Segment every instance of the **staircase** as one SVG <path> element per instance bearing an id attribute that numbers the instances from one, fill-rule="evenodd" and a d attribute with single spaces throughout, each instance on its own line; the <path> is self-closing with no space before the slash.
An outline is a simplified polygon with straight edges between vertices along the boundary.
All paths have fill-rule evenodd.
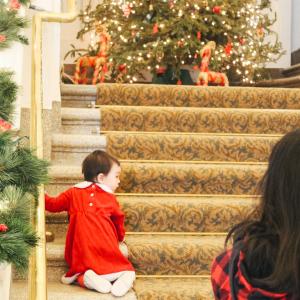
<path id="1" fill-rule="evenodd" d="M 272 147 L 282 134 L 300 126 L 300 90 L 291 89 L 237 88 L 176 86 L 102 84 L 97 89 L 93 86 L 62 86 L 62 131 L 52 136 L 52 165 L 50 171 L 53 180 L 47 187 L 48 194 L 55 195 L 81 180 L 80 164 L 83 158 L 94 149 L 105 149 L 121 160 L 122 171 L 118 199 L 126 215 L 127 242 L 129 249 L 129 257 L 138 275 L 134 289 L 121 299 L 161 300 L 170 299 L 174 300 L 213 299 L 209 278 L 211 260 L 223 249 L 226 233 L 231 226 L 249 215 L 257 202 L 257 183 L 266 169 L 266 163 Z M 59 283 L 59 278 L 66 270 L 63 254 L 67 223 L 66 213 L 47 214 L 47 229 L 55 234 L 55 241 L 47 244 L 49 299 L 116 299 L 109 295 L 102 295 L 73 286 L 65 286 Z M 27 299 L 20 296 L 24 294 L 24 282 L 14 282 L 12 300 Z M 100 109 L 94 108 L 95 104 L 101 105 Z"/>

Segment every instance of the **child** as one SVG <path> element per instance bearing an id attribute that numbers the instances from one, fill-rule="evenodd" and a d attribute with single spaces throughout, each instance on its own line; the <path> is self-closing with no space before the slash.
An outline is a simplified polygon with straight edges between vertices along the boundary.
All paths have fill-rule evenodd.
<path id="1" fill-rule="evenodd" d="M 212 266 L 212 282 L 215 298 L 220 300 L 268 299 L 300 299 L 300 128 L 285 135 L 273 148 L 269 161 L 269 165 L 260 185 L 262 195 L 257 217 L 243 222 L 232 228 L 227 237 L 226 242 L 233 237 L 233 249 L 226 251 L 215 259 Z"/>
<path id="2" fill-rule="evenodd" d="M 67 211 L 69 215 L 69 225 L 66 239 L 65 258 L 69 268 L 68 272 L 62 277 L 62 282 L 66 284 L 70 284 L 77 281 L 80 286 L 95 290 L 101 293 L 107 293 L 111 292 L 114 296 L 124 296 L 132 286 L 135 279 L 135 274 L 134 269 L 128 259 L 124 257 L 119 249 L 119 242 L 123 241 L 125 236 L 124 223 L 124 214 L 121 210 L 117 201 L 113 194 L 120 182 L 119 176 L 121 170 L 119 161 L 105 152 L 97 150 L 87 156 L 82 163 L 82 171 L 85 181 L 78 184 L 62 193 L 57 197 L 50 197 L 46 194 L 45 201 L 46 210 L 53 212 Z"/>

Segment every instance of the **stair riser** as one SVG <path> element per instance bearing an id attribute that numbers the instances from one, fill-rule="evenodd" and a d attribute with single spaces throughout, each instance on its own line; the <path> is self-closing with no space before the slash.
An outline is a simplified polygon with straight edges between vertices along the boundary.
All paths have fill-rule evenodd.
<path id="1" fill-rule="evenodd" d="M 300 111 L 282 111 L 270 110 L 266 111 L 252 110 L 225 110 L 177 108 L 151 107 L 145 107 L 141 108 L 135 107 L 126 107 L 106 106 L 101 108 L 102 131 L 117 131 L 121 130 L 126 131 L 166 132 L 188 132 L 221 133 L 238 133 L 269 134 L 282 134 L 300 127 Z"/>
<path id="2" fill-rule="evenodd" d="M 68 134 L 99 134 L 100 132 L 100 126 L 99 122 L 92 123 L 88 123 L 83 120 L 84 121 L 79 121 L 77 122 L 75 121 L 71 123 L 72 122 L 64 122 L 64 120 L 62 120 L 62 122 L 61 133 Z"/>
<path id="3" fill-rule="evenodd" d="M 245 161 L 262 162 L 267 161 L 272 148 L 279 138 L 251 138 L 243 136 L 231 137 L 233 136 L 211 136 L 187 135 L 166 135 L 152 134 L 144 135 L 124 133 L 107 133 L 107 151 L 120 159 L 147 160 L 177 160 L 220 161 L 237 161 L 241 162 Z"/>
<path id="4" fill-rule="evenodd" d="M 121 193 L 159 193 L 170 194 L 174 193 L 181 194 L 221 194 L 252 195 L 257 193 L 257 185 L 266 170 L 266 165 L 244 165 L 193 164 L 176 164 L 152 163 L 122 163 L 121 183 L 117 191 Z M 54 195 L 83 180 L 80 174 L 80 168 L 69 168 L 64 169 L 58 169 L 63 173 L 58 174 L 50 171 L 53 181 L 46 187 L 49 194 Z"/>
<path id="5" fill-rule="evenodd" d="M 194 199 L 186 199 L 177 201 L 175 200 L 155 201 L 155 199 L 136 201 L 124 201 L 118 199 L 125 214 L 125 226 L 127 232 L 224 232 L 228 231 L 232 226 L 248 217 L 254 210 L 258 200 L 243 199 L 245 200 L 232 201 L 228 200 L 228 203 L 216 201 L 220 203 L 214 203 L 213 200 L 202 201 L 198 199 Z M 59 214 L 49 214 L 46 219 L 47 225 L 47 230 L 55 234 L 55 238 L 65 238 L 68 225 L 67 215 L 62 216 Z"/>
<path id="6" fill-rule="evenodd" d="M 81 163 L 87 155 L 96 150 L 104 150 L 105 152 L 106 148 L 102 145 L 99 145 L 99 147 L 93 147 L 77 148 L 71 147 L 55 147 L 57 146 L 52 147 L 51 158 L 52 161 L 56 161 L 56 163 L 61 162 L 67 162 L 65 161 L 72 162 Z"/>
<path id="7" fill-rule="evenodd" d="M 285 108 L 296 109 L 300 108 L 300 96 L 298 90 L 289 90 L 254 88 L 249 88 L 233 87 L 229 88 L 215 87 L 194 87 L 182 86 L 178 87 L 163 85 L 137 85 L 133 86 L 127 85 L 105 84 L 103 85 L 98 85 L 98 96 L 97 103 L 103 105 L 124 105 L 167 106 L 172 106 L 177 107 L 181 106 L 190 107 L 217 107 L 256 108 Z"/>

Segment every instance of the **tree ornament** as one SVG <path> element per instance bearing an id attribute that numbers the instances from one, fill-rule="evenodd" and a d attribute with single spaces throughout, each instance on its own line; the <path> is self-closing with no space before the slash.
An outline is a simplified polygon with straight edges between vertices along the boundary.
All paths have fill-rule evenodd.
<path id="1" fill-rule="evenodd" d="M 203 7 L 207 7 L 208 5 L 208 1 L 206 0 L 201 0 L 200 5 Z"/>
<path id="2" fill-rule="evenodd" d="M 181 47 L 182 47 L 184 43 L 183 42 L 182 40 L 179 40 L 177 43 L 178 46 Z"/>
<path id="3" fill-rule="evenodd" d="M 153 5 L 151 3 L 149 6 L 149 11 L 153 11 Z"/>
<path id="4" fill-rule="evenodd" d="M 232 48 L 233 45 L 232 42 L 228 42 L 225 47 L 224 50 L 225 54 L 228 56 L 232 55 L 231 54 Z"/>
<path id="5" fill-rule="evenodd" d="M 219 6 L 214 6 L 212 10 L 214 14 L 221 14 L 221 7 Z"/>
<path id="6" fill-rule="evenodd" d="M 124 3 L 121 8 L 122 8 L 123 14 L 126 18 L 128 18 L 131 12 L 131 8 L 129 4 L 128 3 Z"/>
<path id="7" fill-rule="evenodd" d="M 259 27 L 258 29 L 257 27 L 257 34 L 260 39 L 262 39 L 264 36 L 264 31 L 263 27 Z"/>
<path id="8" fill-rule="evenodd" d="M 197 33 L 197 39 L 200 40 L 201 40 L 201 32 L 199 30 Z"/>
<path id="9" fill-rule="evenodd" d="M 169 0 L 168 3 L 170 9 L 173 9 L 175 5 L 174 4 L 174 0 Z"/>
<path id="10" fill-rule="evenodd" d="M 153 34 L 159 33 L 158 32 L 158 25 L 156 22 L 153 26 Z"/>
<path id="11" fill-rule="evenodd" d="M 4 132 L 11 129 L 12 125 L 6 121 L 0 118 L 0 132 Z"/>
<path id="12" fill-rule="evenodd" d="M 7 41 L 6 40 L 6 36 L 1 34 L 0 35 L 0 43 L 3 42 Z"/>
<path id="13" fill-rule="evenodd" d="M 126 71 L 126 64 L 121 64 L 120 66 L 119 64 L 118 70 L 121 72 Z"/>
<path id="14" fill-rule="evenodd" d="M 161 66 L 157 68 L 156 69 L 156 74 L 161 75 L 165 73 L 167 69 L 166 67 Z"/>
<path id="15" fill-rule="evenodd" d="M 0 224 L 0 232 L 5 232 L 9 229 L 8 228 L 5 224 Z"/>
<path id="16" fill-rule="evenodd" d="M 246 41 L 244 38 L 240 38 L 239 41 L 240 44 L 243 45 L 247 42 Z"/>
<path id="17" fill-rule="evenodd" d="M 10 0 L 9 4 L 9 8 L 12 10 L 17 10 L 19 9 L 21 5 L 18 0 Z"/>

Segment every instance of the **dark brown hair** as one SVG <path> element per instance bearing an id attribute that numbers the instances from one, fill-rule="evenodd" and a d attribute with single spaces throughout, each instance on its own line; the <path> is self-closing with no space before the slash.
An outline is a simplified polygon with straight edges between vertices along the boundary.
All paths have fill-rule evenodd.
<path id="1" fill-rule="evenodd" d="M 109 154 L 104 151 L 100 150 L 96 150 L 87 156 L 82 163 L 82 172 L 86 181 L 95 181 L 96 177 L 101 173 L 105 175 L 107 175 L 110 171 L 112 167 L 113 163 L 115 163 L 119 166 L 120 166 L 120 162 L 115 158 Z"/>
<path id="2" fill-rule="evenodd" d="M 259 216 L 257 220 L 252 219 L 241 223 L 232 228 L 227 237 L 226 243 L 232 235 L 234 243 L 238 241 L 243 241 L 246 265 L 253 284 L 269 288 L 274 290 L 288 292 L 293 299 L 300 299 L 300 128 L 285 135 L 274 147 L 270 156 L 268 167 L 260 183 L 259 187 L 262 195 L 260 205 L 258 209 Z"/>

